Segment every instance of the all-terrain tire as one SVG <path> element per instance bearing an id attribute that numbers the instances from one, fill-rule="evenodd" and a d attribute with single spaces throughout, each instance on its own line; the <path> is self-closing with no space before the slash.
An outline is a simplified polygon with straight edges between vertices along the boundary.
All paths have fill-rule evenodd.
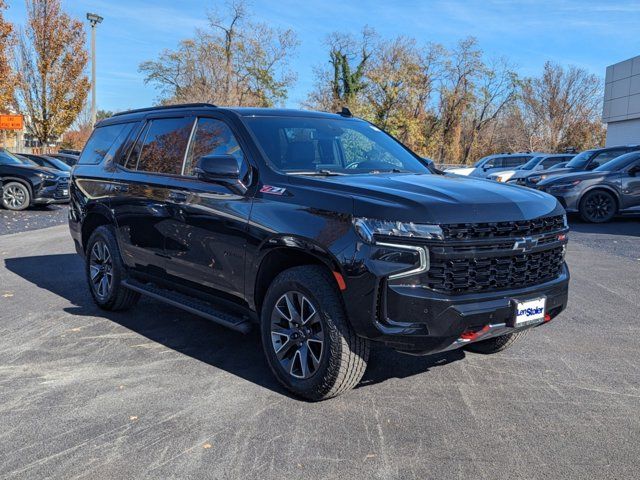
<path id="1" fill-rule="evenodd" d="M 349 324 L 343 303 L 334 278 L 324 267 L 312 265 L 292 267 L 279 274 L 273 281 L 268 290 L 263 303 L 261 315 L 261 336 L 264 350 L 270 367 L 277 379 L 290 391 L 296 395 L 312 401 L 324 400 L 341 394 L 357 385 L 364 374 L 369 356 L 369 341 L 357 336 Z M 272 317 L 275 313 L 276 304 L 288 294 L 305 296 L 311 303 L 321 323 L 324 341 L 317 369 L 310 378 L 296 378 L 292 373 L 291 367 L 288 372 L 278 358 L 273 342 Z"/>
<path id="2" fill-rule="evenodd" d="M 88 285 L 94 301 L 101 309 L 112 311 L 120 311 L 129 309 L 135 305 L 140 298 L 140 294 L 123 286 L 122 282 L 126 277 L 126 270 L 123 263 L 113 228 L 113 227 L 106 225 L 97 228 L 92 234 L 86 246 L 85 255 L 85 271 Z M 111 279 L 110 286 L 104 295 L 101 295 L 92 281 L 91 264 L 91 258 L 93 249 L 99 242 L 108 249 L 108 253 L 111 259 Z"/>
<path id="3" fill-rule="evenodd" d="M 468 350 L 475 353 L 486 354 L 493 354 L 505 350 L 528 333 L 529 329 L 518 332 L 509 334 L 508 334 L 477 342 L 472 343 L 465 347 Z"/>

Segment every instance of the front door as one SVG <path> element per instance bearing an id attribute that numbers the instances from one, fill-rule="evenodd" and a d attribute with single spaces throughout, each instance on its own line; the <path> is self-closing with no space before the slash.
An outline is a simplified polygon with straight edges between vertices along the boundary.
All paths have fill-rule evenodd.
<path id="1" fill-rule="evenodd" d="M 622 209 L 627 209 L 640 211 L 640 172 L 633 172 L 634 169 L 640 168 L 640 159 L 634 162 L 623 171 L 621 177 Z"/>
<path id="2" fill-rule="evenodd" d="M 201 156 L 212 154 L 231 154 L 237 159 L 245 182 L 249 183 L 250 173 L 248 159 L 232 128 L 222 118 L 210 117 L 199 117 L 197 121 L 181 177 L 172 179 L 170 186 L 169 207 L 170 222 L 166 237 L 167 270 L 172 279 L 193 288 L 204 287 L 240 297 L 244 297 L 244 265 L 248 223 L 253 198 L 244 191 L 232 191 L 227 186 L 200 180 L 193 170 Z"/>

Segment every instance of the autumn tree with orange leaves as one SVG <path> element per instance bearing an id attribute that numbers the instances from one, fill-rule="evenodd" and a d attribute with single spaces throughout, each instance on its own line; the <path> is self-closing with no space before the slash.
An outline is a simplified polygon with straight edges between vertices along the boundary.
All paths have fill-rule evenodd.
<path id="1" fill-rule="evenodd" d="M 29 117 L 28 126 L 34 136 L 44 145 L 56 139 L 64 133 L 76 119 L 83 107 L 91 84 L 85 74 L 88 57 L 85 32 L 81 22 L 72 18 L 61 9 L 61 0 L 27 0 L 27 23 L 24 34 L 19 37 L 17 52 L 17 96 L 22 112 Z"/>

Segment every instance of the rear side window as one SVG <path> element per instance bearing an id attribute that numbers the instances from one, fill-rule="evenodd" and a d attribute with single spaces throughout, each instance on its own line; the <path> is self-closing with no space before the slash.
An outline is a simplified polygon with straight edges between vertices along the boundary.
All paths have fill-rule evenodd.
<path id="1" fill-rule="evenodd" d="M 243 153 L 237 140 L 228 126 L 222 121 L 211 118 L 200 118 L 198 120 L 194 136 L 187 159 L 184 170 L 184 175 L 192 176 L 194 168 L 201 157 L 208 155 L 231 155 L 235 157 L 241 167 L 244 158 Z"/>
<path id="2" fill-rule="evenodd" d="M 181 174 L 183 162 L 193 123 L 193 118 L 168 118 L 164 119 L 153 119 L 142 138 L 137 165 L 137 170 L 164 174 Z"/>
<path id="3" fill-rule="evenodd" d="M 123 123 L 96 128 L 85 146 L 79 159 L 79 164 L 91 164 L 96 165 L 101 162 L 112 148 L 116 142 L 121 143 L 126 135 L 130 130 L 132 124 L 128 123 Z M 114 146 L 117 150 L 118 145 Z"/>

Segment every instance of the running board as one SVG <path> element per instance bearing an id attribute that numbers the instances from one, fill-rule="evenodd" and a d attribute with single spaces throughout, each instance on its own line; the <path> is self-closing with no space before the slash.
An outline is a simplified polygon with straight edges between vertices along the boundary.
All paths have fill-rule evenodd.
<path id="1" fill-rule="evenodd" d="M 227 313 L 193 297 L 171 290 L 164 289 L 154 285 L 140 282 L 133 279 L 127 279 L 122 282 L 123 286 L 137 292 L 189 312 L 236 331 L 243 333 L 248 333 L 251 329 L 252 325 L 248 318 Z"/>

